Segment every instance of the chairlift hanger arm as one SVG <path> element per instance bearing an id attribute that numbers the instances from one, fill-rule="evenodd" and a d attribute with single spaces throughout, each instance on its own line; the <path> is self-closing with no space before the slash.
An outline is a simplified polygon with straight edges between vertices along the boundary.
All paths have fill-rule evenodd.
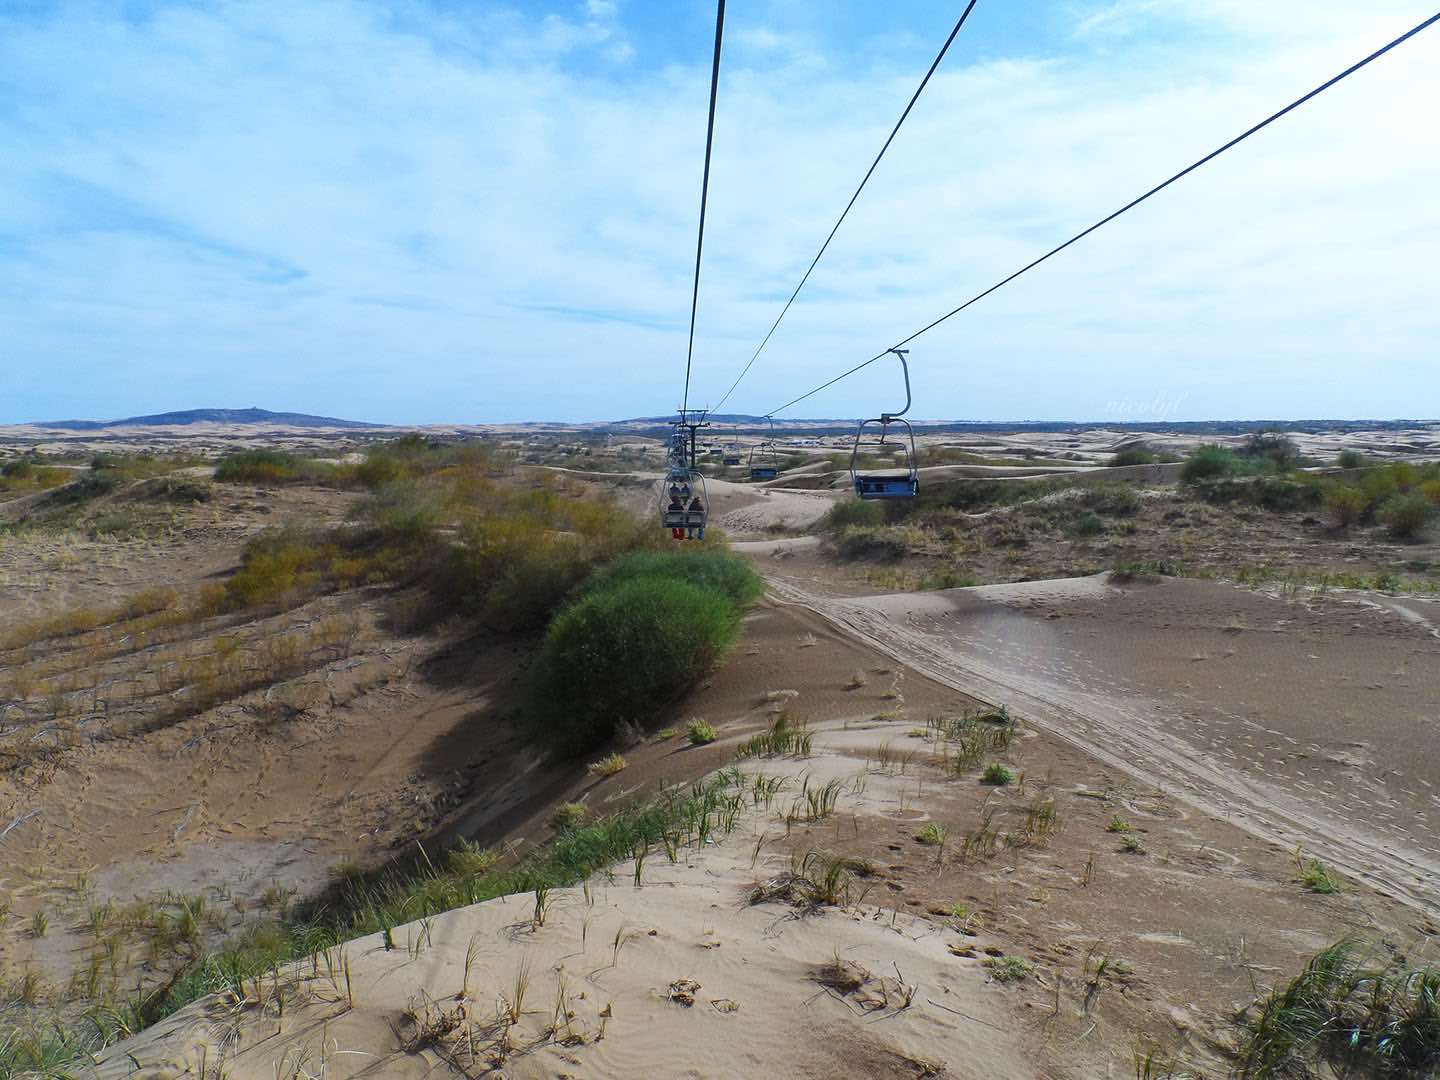
<path id="1" fill-rule="evenodd" d="M 896 347 L 887 351 L 896 355 L 901 364 L 906 394 L 906 402 L 904 408 L 896 412 L 882 412 L 881 417 L 882 423 L 887 424 L 892 420 L 902 416 L 908 411 L 912 403 L 912 399 L 907 360 L 908 349 L 903 349 Z"/>

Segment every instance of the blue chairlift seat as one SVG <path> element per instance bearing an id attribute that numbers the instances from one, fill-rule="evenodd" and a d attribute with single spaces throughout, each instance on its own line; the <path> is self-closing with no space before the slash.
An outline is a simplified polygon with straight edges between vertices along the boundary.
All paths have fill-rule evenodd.
<path id="1" fill-rule="evenodd" d="M 891 499 L 914 498 L 918 493 L 918 479 L 911 474 L 895 475 L 870 474 L 856 474 L 853 482 L 856 495 L 862 499 Z"/>
<path id="2" fill-rule="evenodd" d="M 755 466 L 750 468 L 750 478 L 754 481 L 765 481 L 777 479 L 778 474 L 778 470 L 772 466 Z"/>

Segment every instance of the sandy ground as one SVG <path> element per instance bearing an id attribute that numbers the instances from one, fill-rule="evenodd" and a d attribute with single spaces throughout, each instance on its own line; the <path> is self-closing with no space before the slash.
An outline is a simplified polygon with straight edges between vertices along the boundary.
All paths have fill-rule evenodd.
<path id="1" fill-rule="evenodd" d="M 1440 811 L 1440 646 L 1435 637 L 1440 605 L 1418 599 L 1405 603 L 1406 616 L 1362 596 L 1287 600 L 1212 582 L 1179 581 L 1118 588 L 1100 578 L 844 599 L 820 597 L 789 581 L 771 580 L 777 595 L 822 615 L 912 667 L 984 700 L 1001 701 L 1103 760 L 1218 817 L 1290 846 L 1299 844 L 1387 892 L 1434 912 L 1440 893 L 1440 844 L 1431 823 Z"/>
<path id="2" fill-rule="evenodd" d="M 652 857 L 636 890 L 626 866 L 555 897 L 544 927 L 532 927 L 533 896 L 493 902 L 395 930 L 395 951 L 372 939 L 351 943 L 352 1006 L 321 958 L 281 974 L 286 995 L 207 1000 L 109 1053 L 96 1076 L 179 1077 L 224 1053 L 228 1077 L 472 1075 L 504 1056 L 504 1076 L 982 1076 L 1072 1078 L 1131 1075 L 1135 1042 L 1150 1038 L 1214 1065 L 1234 1011 L 1345 932 L 1360 931 L 1423 950 L 1437 943 L 1440 675 L 1440 604 L 1357 594 L 1271 595 L 1202 581 L 1117 585 L 1101 577 L 936 592 L 860 595 L 803 535 L 832 505 L 832 492 L 711 482 L 712 518 L 769 577 L 773 600 L 752 613 L 736 653 L 660 724 L 705 716 L 723 737 L 705 749 L 661 737 L 623 748 L 631 766 L 608 781 L 540 760 L 516 740 L 506 711 L 522 657 L 509 642 L 397 634 L 377 601 L 363 596 L 357 648 L 303 675 L 299 709 L 275 714 L 242 700 L 143 736 L 89 743 L 0 782 L 0 850 L 14 915 L 0 934 L 0 957 L 57 985 L 85 955 L 85 905 L 199 891 L 226 898 L 224 933 L 258 916 L 264 892 L 314 889 L 339 861 L 382 861 L 418 837 L 430 847 L 461 836 L 522 851 L 546 840 L 555 803 L 581 800 L 597 812 L 668 782 L 686 782 L 728 763 L 739 740 L 768 723 L 777 697 L 817 733 L 813 758 L 746 763 L 798 785 L 839 778 L 849 791 L 832 819 L 790 829 L 756 808 L 730 840 L 687 853 L 680 866 Z M 192 588 L 229 569 L 246 534 L 294 515 L 338 517 L 345 495 L 292 490 L 226 495 L 218 518 L 130 548 L 72 538 L 0 549 L 7 601 L 0 622 L 57 606 L 108 602 L 153 583 Z M 805 917 L 781 904 L 746 905 L 745 888 L 814 846 L 864 857 L 872 866 L 856 904 Z M 1007 705 L 1023 725 L 1005 759 L 1020 781 L 1000 791 L 946 770 L 926 723 L 986 703 Z M 1349 879 L 1341 895 L 1314 896 L 1296 882 L 1295 845 L 1339 867 Z M 1040 802 L 1053 799 L 1062 825 L 1044 839 L 1010 842 Z M 836 954 L 866 971 L 856 988 L 835 992 L 814 977 Z M 653 511 L 654 477 L 598 476 L 641 510 Z M 495 1026 L 522 962 L 533 980 L 518 1023 Z M 994 822 L 1002 841 L 989 857 L 961 857 L 959 841 Z M 1012 986 L 995 983 L 985 962 L 1023 956 L 1035 970 Z M 55 914 L 48 936 L 26 934 L 25 919 L 42 905 Z M 955 838 L 938 852 L 915 838 L 932 821 Z M 1120 816 L 1141 843 L 1127 851 L 1107 826 Z M 555 1031 L 555 995 L 563 991 L 575 1017 Z M 698 983 L 693 1007 L 672 1000 L 683 979 Z M 474 941 L 473 981 L 464 985 L 465 953 Z M 1091 450 L 1056 437 L 1055 453 Z"/>

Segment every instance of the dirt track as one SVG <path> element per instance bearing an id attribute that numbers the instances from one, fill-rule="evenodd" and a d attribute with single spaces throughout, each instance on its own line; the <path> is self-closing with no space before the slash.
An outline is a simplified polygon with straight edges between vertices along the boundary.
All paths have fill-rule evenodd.
<path id="1" fill-rule="evenodd" d="M 1440 891 L 1440 840 L 1430 822 L 1440 808 L 1440 751 L 1434 712 L 1440 693 L 1440 647 L 1433 635 L 1432 602 L 1408 601 L 1408 618 L 1361 597 L 1293 602 L 1215 583 L 1179 581 L 1117 589 L 1102 578 L 844 599 L 818 595 L 771 571 L 770 588 L 777 599 L 813 610 L 841 629 L 926 676 L 983 700 L 1006 704 L 1023 717 L 1138 779 L 1269 841 L 1307 850 L 1382 891 L 1431 912 Z"/>

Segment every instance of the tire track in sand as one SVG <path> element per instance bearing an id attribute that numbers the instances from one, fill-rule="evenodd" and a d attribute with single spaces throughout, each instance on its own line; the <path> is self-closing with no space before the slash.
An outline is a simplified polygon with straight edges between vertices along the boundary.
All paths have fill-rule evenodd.
<path id="1" fill-rule="evenodd" d="M 943 637 L 886 614 L 876 597 L 845 599 L 814 594 L 789 581 L 770 576 L 767 581 L 773 600 L 811 610 L 845 633 L 920 674 L 987 703 L 1006 706 L 1026 720 L 1110 766 L 1260 838 L 1290 847 L 1300 844 L 1349 876 L 1420 910 L 1433 913 L 1440 890 L 1440 861 L 1429 853 L 1397 845 L 1393 837 L 1382 837 L 1351 817 L 1338 816 L 1284 788 L 1255 779 L 1162 727 L 1150 699 L 1126 700 L 1033 679 L 1018 665 L 996 665 L 947 647 Z"/>

